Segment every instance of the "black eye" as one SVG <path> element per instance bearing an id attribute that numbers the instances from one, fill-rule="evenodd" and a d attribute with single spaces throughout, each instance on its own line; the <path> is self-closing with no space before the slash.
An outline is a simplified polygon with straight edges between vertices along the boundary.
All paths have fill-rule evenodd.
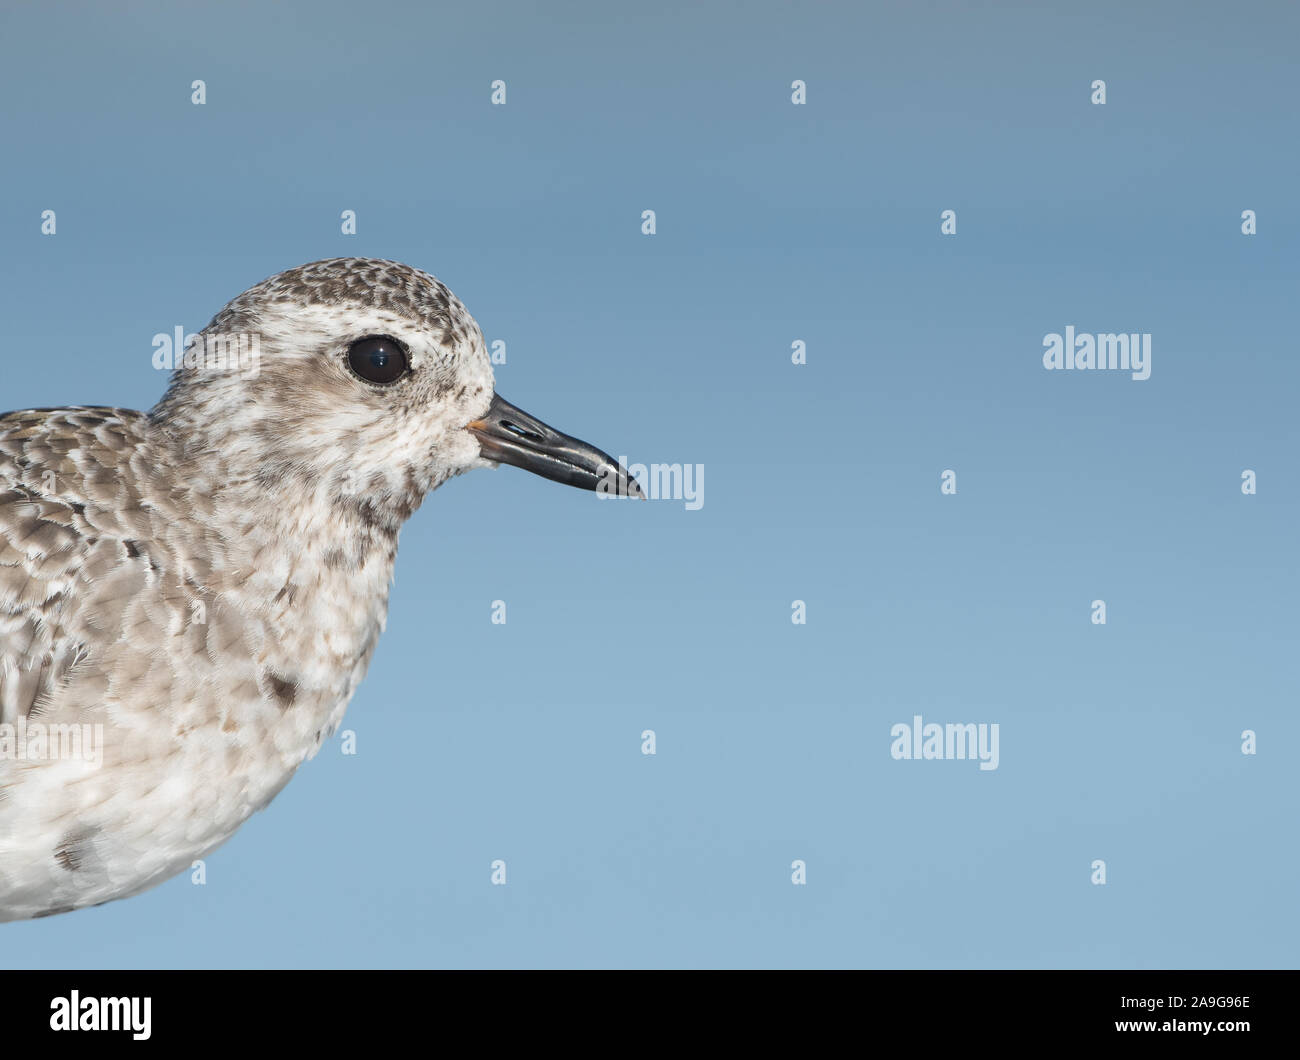
<path id="1" fill-rule="evenodd" d="M 395 339 L 379 336 L 363 338 L 353 343 L 348 352 L 348 361 L 352 370 L 364 380 L 378 384 L 391 384 L 407 373 L 410 364 L 405 350 Z"/>

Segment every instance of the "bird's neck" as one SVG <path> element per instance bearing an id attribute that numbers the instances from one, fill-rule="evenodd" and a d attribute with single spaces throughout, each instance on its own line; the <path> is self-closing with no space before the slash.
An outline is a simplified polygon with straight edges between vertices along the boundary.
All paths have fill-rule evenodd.
<path id="1" fill-rule="evenodd" d="M 403 513 L 377 509 L 362 499 L 338 492 L 333 483 L 278 470 L 273 462 L 244 467 L 238 453 L 210 447 L 172 453 L 173 471 L 185 508 L 199 514 L 196 531 L 207 536 L 202 553 L 215 555 L 224 575 L 213 582 L 212 591 L 229 596 L 247 615 L 256 617 L 289 656 L 307 660 L 319 649 L 328 656 L 311 664 L 346 669 L 367 660 L 385 619 Z"/>

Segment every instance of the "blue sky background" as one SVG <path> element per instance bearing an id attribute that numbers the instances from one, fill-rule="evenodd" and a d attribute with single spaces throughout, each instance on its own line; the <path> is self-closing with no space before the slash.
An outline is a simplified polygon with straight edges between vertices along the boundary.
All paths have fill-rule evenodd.
<path id="1" fill-rule="evenodd" d="M 270 273 L 317 258 L 355 254 L 400 259 L 439 275 L 508 351 L 498 389 L 522 408 L 632 461 L 703 463 L 705 503 L 610 504 L 508 468 L 458 478 L 432 497 L 404 531 L 388 631 L 343 726 L 358 734 L 355 758 L 333 743 L 209 861 L 205 887 L 182 876 L 143 896 L 66 916 L 0 926 L 0 966 L 435 966 L 1294 967 L 1297 959 L 1297 474 L 1298 10 L 1294 4 L 654 4 L 371 4 L 5 5 L 0 43 L 0 278 L 5 322 L 0 407 L 155 403 L 166 382 L 150 365 L 154 333 L 200 329 L 227 300 Z M 1042 338 L 1065 329 L 1152 333 L 1152 378 L 1043 370 Z M 1001 766 L 891 760 L 889 727 L 916 714 L 937 722 L 998 722 Z M 943 209 L 957 210 L 958 235 L 939 235 Z M 342 210 L 357 210 L 358 235 L 339 234 Z M 57 236 L 39 234 L 43 209 L 57 210 Z M 958 471 L 958 495 L 939 494 L 945 468 Z M 1089 104 L 1093 79 L 1107 80 L 1108 104 Z M 1241 495 L 1242 469 L 1258 472 L 1258 495 Z M 1108 862 L 1107 886 L 1089 883 L 1094 858 Z M 490 624 L 492 600 L 508 602 L 508 625 Z M 641 210 L 657 211 L 658 234 L 640 234 Z M 657 731 L 658 755 L 639 753 L 644 728 Z M 1257 211 L 1259 234 L 1241 235 L 1242 210 Z M 508 861 L 507 886 L 488 882 L 496 858 Z M 790 104 L 793 79 L 807 81 L 808 105 Z M 807 886 L 791 885 L 792 860 L 807 861 Z M 507 106 L 488 103 L 496 78 L 507 81 Z M 193 79 L 207 81 L 207 105 L 190 104 Z M 790 623 L 794 599 L 807 601 L 808 625 Z M 807 342 L 808 364 L 789 363 L 793 340 Z M 1107 600 L 1108 624 L 1090 623 L 1095 598 Z M 1239 749 L 1246 728 L 1258 731 L 1258 755 Z"/>

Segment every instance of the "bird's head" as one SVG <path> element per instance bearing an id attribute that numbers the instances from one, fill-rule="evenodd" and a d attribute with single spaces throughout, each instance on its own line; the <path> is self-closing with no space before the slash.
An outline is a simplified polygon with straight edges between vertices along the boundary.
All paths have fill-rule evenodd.
<path id="1" fill-rule="evenodd" d="M 427 493 L 451 477 L 473 468 L 508 463 L 570 485 L 622 495 L 640 495 L 639 487 L 607 453 L 552 429 L 496 395 L 492 366 L 480 328 L 459 300 L 432 275 L 396 262 L 347 257 L 316 262 L 275 275 L 239 295 L 218 314 L 188 350 L 153 418 L 187 440 L 193 458 L 215 452 L 237 477 L 255 479 L 259 489 L 304 488 L 340 504 L 357 505 L 373 519 L 403 521 Z"/>

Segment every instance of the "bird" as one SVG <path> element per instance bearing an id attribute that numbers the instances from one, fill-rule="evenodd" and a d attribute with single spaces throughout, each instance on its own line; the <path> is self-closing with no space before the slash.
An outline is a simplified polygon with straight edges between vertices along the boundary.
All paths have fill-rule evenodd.
<path id="1" fill-rule="evenodd" d="M 548 426 L 496 394 L 493 366 L 480 327 L 458 299 L 435 276 L 397 261 L 335 257 L 272 275 L 231 300 L 182 352 L 162 399 L 148 412 L 86 405 L 0 414 L 0 922 L 60 914 L 139 894 L 204 859 L 273 798 L 336 730 L 384 630 L 400 530 L 431 491 L 463 471 L 508 464 L 565 484 L 617 497 L 645 497 L 636 479 L 608 453 Z"/>

